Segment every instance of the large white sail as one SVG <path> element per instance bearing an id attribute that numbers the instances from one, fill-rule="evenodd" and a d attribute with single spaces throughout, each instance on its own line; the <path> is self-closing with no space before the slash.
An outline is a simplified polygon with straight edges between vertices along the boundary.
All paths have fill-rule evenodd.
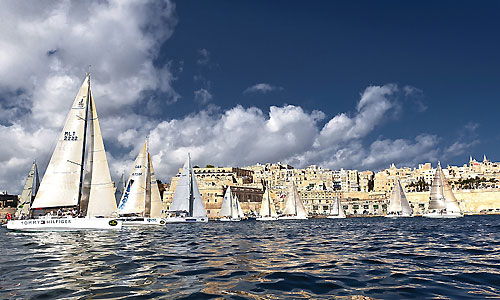
<path id="1" fill-rule="evenodd" d="M 232 212 L 233 208 L 232 201 L 233 203 L 232 198 L 230 186 L 228 186 L 224 195 L 224 196 L 220 212 L 220 216 L 223 217 L 232 217 Z"/>
<path id="2" fill-rule="evenodd" d="M 188 155 L 188 159 L 185 162 L 183 167 L 175 190 L 173 199 L 169 209 L 169 211 L 184 211 L 189 212 L 189 203 L 191 184 L 190 185 L 191 180 L 190 175 L 190 160 Z"/>
<path id="3" fill-rule="evenodd" d="M 237 196 L 235 194 L 233 201 L 235 203 L 236 209 L 236 217 L 242 219 L 245 217 L 245 216 L 241 207 L 241 205 L 239 201 Z"/>
<path id="4" fill-rule="evenodd" d="M 91 116 L 88 120 L 92 122 L 93 134 L 88 138 L 92 139 L 92 143 L 90 143 L 93 147 L 89 149 L 89 157 L 92 157 L 91 166 L 92 171 L 90 185 L 90 191 L 86 216 L 89 217 L 94 217 L 98 216 L 109 217 L 117 215 L 117 207 L 114 195 L 114 187 L 111 178 L 105 150 L 96 108 L 91 94 L 90 100 Z"/>
<path id="5" fill-rule="evenodd" d="M 403 189 L 400 181 L 398 177 L 396 178 L 390 199 L 389 206 L 387 209 L 387 214 L 408 215 L 412 215 L 412 210 L 407 199 Z"/>
<path id="6" fill-rule="evenodd" d="M 207 215 L 203 202 L 201 194 L 199 190 L 195 175 L 193 170 L 191 167 L 191 178 L 193 190 L 193 210 L 192 217 L 207 217 Z"/>
<path id="7" fill-rule="evenodd" d="M 441 170 L 443 181 L 443 186 L 445 201 L 446 212 L 460 213 L 461 211 L 458 202 L 451 189 L 447 180 Z"/>
<path id="8" fill-rule="evenodd" d="M 145 211 L 146 182 L 148 160 L 147 151 L 147 143 L 144 144 L 135 161 L 127 183 L 125 191 L 118 207 L 118 211 L 120 215 L 134 214 L 137 215 L 143 215 Z"/>
<path id="9" fill-rule="evenodd" d="M 162 206 L 163 208 L 162 201 L 160 195 L 157 179 L 154 170 L 152 162 L 150 155 L 149 156 L 149 167 L 151 174 L 151 204 L 150 217 L 153 218 L 157 218 L 161 217 L 162 213 Z"/>
<path id="10" fill-rule="evenodd" d="M 277 214 L 273 203 L 270 196 L 270 192 L 268 187 L 266 187 L 262 200 L 260 209 L 260 213 L 259 213 L 261 217 L 277 217 Z"/>
<path id="11" fill-rule="evenodd" d="M 288 189 L 285 204 L 285 208 L 283 212 L 286 215 L 293 215 L 299 217 L 307 217 L 307 213 L 298 192 L 294 182 L 288 186 Z"/>
<path id="12" fill-rule="evenodd" d="M 58 207 L 77 206 L 79 199 L 81 173 L 82 171 L 82 164 L 84 136 L 84 132 L 90 80 L 90 76 L 87 76 L 78 93 L 67 116 L 63 129 L 49 163 L 32 206 L 33 209 L 40 208 Z"/>
<path id="13" fill-rule="evenodd" d="M 33 164 L 26 180 L 22 193 L 20 197 L 18 206 L 15 215 L 16 218 L 19 218 L 21 216 L 28 216 L 31 204 L 37 192 L 39 185 L 39 180 L 37 166 L 35 161 Z"/>
<path id="14" fill-rule="evenodd" d="M 444 176 L 439 163 L 438 164 L 432 184 L 430 192 L 429 210 L 441 210 L 445 208 L 444 194 L 443 183 L 443 178 Z"/>

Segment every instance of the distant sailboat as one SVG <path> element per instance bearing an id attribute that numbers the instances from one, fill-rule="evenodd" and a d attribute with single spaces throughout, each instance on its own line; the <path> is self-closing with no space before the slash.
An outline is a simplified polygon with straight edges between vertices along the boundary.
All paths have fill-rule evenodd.
<path id="1" fill-rule="evenodd" d="M 167 213 L 166 222 L 171 223 L 181 223 L 204 222 L 208 222 L 208 217 L 203 203 L 194 172 L 191 165 L 190 155 L 188 153 L 188 157 L 184 165 L 177 184 L 172 203 L 168 212 Z"/>
<path id="2" fill-rule="evenodd" d="M 269 187 L 266 187 L 264 193 L 261 204 L 259 216 L 256 220 L 263 221 L 268 221 L 277 220 L 278 218 L 275 208 L 270 196 L 270 191 Z"/>
<path id="3" fill-rule="evenodd" d="M 220 215 L 221 216 L 220 221 L 241 221 L 244 216 L 242 211 L 237 197 L 232 195 L 230 186 L 228 186 L 225 193 L 222 204 L 221 208 Z"/>
<path id="4" fill-rule="evenodd" d="M 430 194 L 429 202 L 429 206 L 427 212 L 422 216 L 429 218 L 454 218 L 463 217 L 463 213 L 460 209 L 458 202 L 454 195 L 442 170 L 439 161 L 432 184 Z"/>
<path id="5" fill-rule="evenodd" d="M 24 219 L 29 217 L 30 208 L 33 201 L 35 197 L 40 184 L 39 179 L 38 171 L 36 162 L 33 162 L 32 166 L 27 178 L 21 195 L 19 201 L 16 211 L 15 216 L 16 219 Z"/>
<path id="6" fill-rule="evenodd" d="M 307 219 L 308 215 L 303 204 L 296 187 L 293 181 L 288 187 L 285 203 L 285 208 L 282 215 L 278 218 L 281 220 L 286 220 Z"/>
<path id="7" fill-rule="evenodd" d="M 390 218 L 405 217 L 413 217 L 413 211 L 410 206 L 400 182 L 399 177 L 396 177 L 396 179 L 391 195 L 388 208 L 387 209 L 387 214 L 384 216 Z"/>
<path id="8" fill-rule="evenodd" d="M 159 190 L 150 154 L 148 150 L 148 142 L 146 140 L 135 161 L 118 207 L 118 211 L 120 218 L 125 226 L 144 225 L 165 225 L 165 220 L 161 218 L 162 206 Z"/>
<path id="9" fill-rule="evenodd" d="M 332 219 L 342 218 L 346 218 L 345 212 L 343 206 L 342 208 L 341 202 L 338 196 L 336 195 L 334 199 L 328 216 L 326 217 Z"/>
<path id="10" fill-rule="evenodd" d="M 31 206 L 30 219 L 26 220 L 15 220 L 8 222 L 7 228 L 14 230 L 37 231 L 90 230 L 99 229 L 121 229 L 122 223 L 114 218 L 117 213 L 117 208 L 113 193 L 113 184 L 111 179 L 96 109 L 90 86 L 90 73 L 81 86 L 66 119 L 65 124 L 35 198 Z"/>

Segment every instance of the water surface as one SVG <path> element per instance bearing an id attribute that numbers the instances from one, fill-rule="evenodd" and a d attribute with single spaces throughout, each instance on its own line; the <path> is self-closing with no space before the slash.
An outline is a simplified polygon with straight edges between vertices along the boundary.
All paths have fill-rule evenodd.
<path id="1" fill-rule="evenodd" d="M 306 299 L 349 299 L 364 296 L 377 299 L 429 298 L 471 299 L 500 297 L 500 216 L 468 216 L 453 220 L 438 220 L 418 218 L 398 219 L 374 218 L 322 219 L 295 221 L 221 223 L 169 225 L 161 228 L 124 229 L 120 232 L 70 232 L 24 233 L 8 232 L 4 227 L 0 231 L 0 299 L 118 299 L 122 298 L 143 299 L 274 299 L 283 298 Z"/>

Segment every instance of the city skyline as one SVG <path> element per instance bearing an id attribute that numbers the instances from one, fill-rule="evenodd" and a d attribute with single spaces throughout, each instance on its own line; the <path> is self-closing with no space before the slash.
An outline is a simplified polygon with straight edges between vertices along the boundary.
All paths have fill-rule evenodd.
<path id="1" fill-rule="evenodd" d="M 493 161 L 500 161 L 496 151 L 500 137 L 497 131 L 498 63 L 499 42 L 493 38 L 499 22 L 497 1 L 486 1 L 480 7 L 465 3 L 400 3 L 395 1 L 339 3 L 317 2 L 306 6 L 300 2 L 221 2 L 200 3 L 192 1 L 173 2 L 161 1 L 120 3 L 111 1 L 82 4 L 77 2 L 35 3 L 2 2 L 0 12 L 3 23 L 0 38 L 0 124 L 1 152 L 0 188 L 19 192 L 33 160 L 37 160 L 43 172 L 69 106 L 90 65 L 94 92 L 113 178 L 117 180 L 123 171 L 127 174 L 146 136 L 150 135 L 151 151 L 158 177 L 164 180 L 173 176 L 191 151 L 194 163 L 202 166 L 206 164 L 240 166 L 280 161 L 300 168 L 315 164 L 330 169 L 379 170 L 391 164 L 414 167 L 423 162 L 461 165 L 469 154 L 481 158 L 484 152 Z M 370 7 L 360 11 L 358 5 Z"/>

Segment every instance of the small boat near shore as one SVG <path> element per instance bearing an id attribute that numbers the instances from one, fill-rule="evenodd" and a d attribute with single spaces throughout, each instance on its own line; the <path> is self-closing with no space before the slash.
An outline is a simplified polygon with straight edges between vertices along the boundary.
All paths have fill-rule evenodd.
<path id="1" fill-rule="evenodd" d="M 259 215 L 256 219 L 256 220 L 261 221 L 273 221 L 278 219 L 278 215 L 275 209 L 274 204 L 271 199 L 269 186 L 266 186 L 262 200 L 260 209 L 259 214 Z"/>
<path id="2" fill-rule="evenodd" d="M 181 172 L 170 208 L 165 219 L 165 223 L 204 223 L 208 222 L 208 218 L 202 199 L 191 163 L 190 153 L 187 158 Z"/>
<path id="3" fill-rule="evenodd" d="M 389 202 L 389 205 L 385 217 L 390 218 L 413 217 L 413 212 L 407 199 L 398 176 L 396 177 L 394 185 Z"/>
<path id="4" fill-rule="evenodd" d="M 329 213 L 326 218 L 331 219 L 339 219 L 346 218 L 345 212 L 341 204 L 341 202 L 338 196 L 336 195 L 334 199 Z"/>
<path id="5" fill-rule="evenodd" d="M 225 193 L 222 204 L 220 213 L 221 219 L 220 217 L 219 221 L 226 222 L 237 222 L 241 221 L 245 217 L 243 213 L 237 197 L 232 195 L 230 186 L 228 186 Z"/>
<path id="6" fill-rule="evenodd" d="M 301 199 L 298 193 L 295 183 L 292 181 L 288 188 L 285 201 L 285 208 L 282 215 L 277 219 L 282 220 L 301 220 L 308 219 L 308 215 L 303 204 Z"/>
<path id="7" fill-rule="evenodd" d="M 454 195 L 442 170 L 440 163 L 438 162 L 434 178 L 432 183 L 429 200 L 429 206 L 427 212 L 422 216 L 428 218 L 456 218 L 463 217 L 463 213 L 460 208 L 457 200 Z"/>

